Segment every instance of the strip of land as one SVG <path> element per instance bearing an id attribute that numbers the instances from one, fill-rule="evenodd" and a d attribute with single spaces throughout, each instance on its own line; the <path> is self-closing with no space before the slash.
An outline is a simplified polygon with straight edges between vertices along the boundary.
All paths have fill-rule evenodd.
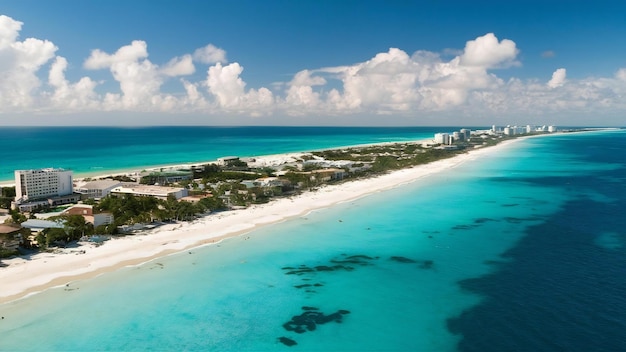
<path id="1" fill-rule="evenodd" d="M 12 301 L 49 288 L 68 284 L 128 266 L 141 264 L 156 258 L 202 246 L 216 243 L 226 238 L 239 236 L 261 226 L 265 226 L 303 215 L 316 210 L 416 181 L 425 177 L 431 177 L 468 161 L 477 161 L 486 154 L 500 151 L 521 138 L 517 138 L 500 143 L 495 146 L 479 148 L 456 156 L 374 177 L 321 187 L 315 191 L 305 192 L 296 196 L 275 199 L 265 204 L 254 205 L 242 210 L 234 210 L 207 215 L 194 221 L 165 225 L 141 234 L 113 239 L 100 246 L 90 245 L 72 249 L 66 249 L 64 253 L 44 253 L 36 254 L 29 258 L 15 258 L 2 261 L 9 266 L 0 269 L 0 280 L 3 284 L 0 293 L 0 304 Z"/>

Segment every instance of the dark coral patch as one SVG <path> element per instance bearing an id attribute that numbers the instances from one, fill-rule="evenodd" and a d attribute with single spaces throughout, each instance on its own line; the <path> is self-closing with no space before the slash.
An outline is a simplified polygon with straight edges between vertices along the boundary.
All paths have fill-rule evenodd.
<path id="1" fill-rule="evenodd" d="M 432 269 L 434 264 L 435 263 L 431 260 L 423 260 L 419 266 L 419 268 L 424 269 Z"/>
<path id="2" fill-rule="evenodd" d="M 497 220 L 489 218 L 478 218 L 474 220 L 475 225 L 476 224 L 481 224 L 483 223 L 497 221 Z"/>
<path id="3" fill-rule="evenodd" d="M 296 316 L 293 316 L 291 320 L 283 324 L 283 326 L 287 331 L 291 331 L 300 334 L 309 331 L 313 331 L 317 329 L 317 325 L 325 324 L 331 322 L 341 323 L 343 319 L 343 315 L 349 314 L 350 312 L 346 310 L 338 310 L 337 312 L 329 314 L 328 315 L 318 311 L 317 309 L 304 309 L 305 308 L 314 308 L 312 307 L 303 307 L 304 313 Z"/>
<path id="4" fill-rule="evenodd" d="M 298 344 L 297 343 L 295 340 L 285 337 L 282 337 L 278 338 L 278 340 L 285 345 L 290 347 Z"/>
<path id="5" fill-rule="evenodd" d="M 412 259 L 400 256 L 393 256 L 389 258 L 393 261 L 394 261 L 402 263 L 416 263 L 417 261 Z"/>
<path id="6" fill-rule="evenodd" d="M 454 230 L 469 230 L 475 227 L 477 225 L 457 225 L 452 228 Z"/>
<path id="7" fill-rule="evenodd" d="M 371 257 L 366 255 L 352 255 L 347 257 L 348 259 L 365 260 L 372 260 L 375 259 Z"/>

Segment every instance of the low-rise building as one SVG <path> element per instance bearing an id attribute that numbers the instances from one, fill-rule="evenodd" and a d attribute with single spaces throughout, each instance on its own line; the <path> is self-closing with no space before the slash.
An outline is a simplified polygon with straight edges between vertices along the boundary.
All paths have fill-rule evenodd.
<path id="1" fill-rule="evenodd" d="M 217 164 L 221 166 L 225 166 L 233 162 L 239 161 L 239 157 L 235 156 L 226 156 L 217 159 Z"/>
<path id="2" fill-rule="evenodd" d="M 54 221 L 38 219 L 29 219 L 21 224 L 21 227 L 29 229 L 31 234 L 23 241 L 30 245 L 38 245 L 36 238 L 43 230 L 51 228 L 56 228 L 63 229 L 65 226 L 63 221 Z"/>
<path id="3" fill-rule="evenodd" d="M 346 171 L 343 169 L 329 168 L 331 169 L 324 169 L 314 170 L 306 172 L 302 171 L 303 172 L 294 172 L 298 174 L 309 175 L 311 180 L 317 180 L 322 182 L 326 182 L 336 180 L 341 180 L 345 177 Z"/>
<path id="4" fill-rule="evenodd" d="M 81 194 L 74 193 L 73 194 L 61 196 L 51 197 L 47 199 L 43 200 L 30 201 L 24 203 L 12 201 L 11 205 L 12 209 L 16 209 L 22 212 L 29 212 L 36 211 L 41 209 L 53 207 L 61 205 L 69 204 L 78 202 L 81 198 Z"/>
<path id="5" fill-rule="evenodd" d="M 20 225 L 6 224 L 0 224 L 0 248 L 6 250 L 13 251 L 17 250 L 22 240 L 21 231 L 22 227 Z"/>
<path id="6" fill-rule="evenodd" d="M 170 187 L 151 185 L 129 184 L 121 184 L 123 185 L 113 188 L 110 193 L 113 195 L 119 195 L 130 194 L 136 196 L 148 196 L 166 200 L 170 195 L 178 199 L 188 196 L 188 191 L 186 188 Z"/>
<path id="7" fill-rule="evenodd" d="M 276 177 L 265 177 L 252 180 L 245 180 L 240 183 L 245 185 L 247 189 L 258 187 L 280 187 L 289 186 L 289 180 Z"/>
<path id="8" fill-rule="evenodd" d="M 197 203 L 201 200 L 206 198 L 210 198 L 214 196 L 211 194 L 205 194 L 203 195 L 192 195 L 184 197 L 183 197 L 179 200 L 193 203 Z"/>
<path id="9" fill-rule="evenodd" d="M 333 180 L 341 180 L 344 178 L 345 174 L 345 170 L 332 168 L 333 169 L 328 169 L 314 170 L 310 172 L 318 179 L 322 181 L 327 182 Z"/>
<path id="10" fill-rule="evenodd" d="M 87 223 L 91 223 L 95 227 L 102 225 L 108 225 L 114 223 L 114 218 L 113 214 L 105 212 L 99 213 L 93 211 L 93 206 L 84 204 L 77 204 L 65 210 L 62 214 L 67 215 L 80 215 L 84 218 Z"/>
<path id="11" fill-rule="evenodd" d="M 76 192 L 82 194 L 84 197 L 89 198 L 98 199 L 106 197 L 110 193 L 112 189 L 121 185 L 121 181 L 111 180 L 98 180 L 88 182 L 76 188 Z"/>
<path id="12" fill-rule="evenodd" d="M 147 183 L 158 184 L 163 184 L 176 183 L 181 181 L 193 179 L 193 172 L 190 170 L 169 170 L 165 171 L 157 171 L 142 173 L 140 178 L 146 178 L 151 181 Z"/>

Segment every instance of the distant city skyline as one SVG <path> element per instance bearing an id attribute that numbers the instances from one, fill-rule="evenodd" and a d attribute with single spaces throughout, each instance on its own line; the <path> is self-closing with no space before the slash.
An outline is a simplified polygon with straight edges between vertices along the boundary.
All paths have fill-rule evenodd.
<path id="1" fill-rule="evenodd" d="M 393 1 L 341 0 L 266 1 L 238 0 L 229 2 L 148 0 L 95 2 L 21 0 L 0 4 L 0 125 L 111 125 L 116 126 L 195 125 L 460 126 L 523 124 L 548 124 L 562 126 L 624 126 L 626 111 L 626 46 L 621 45 L 626 28 L 626 1 L 512 1 L 498 4 L 492 1 Z"/>

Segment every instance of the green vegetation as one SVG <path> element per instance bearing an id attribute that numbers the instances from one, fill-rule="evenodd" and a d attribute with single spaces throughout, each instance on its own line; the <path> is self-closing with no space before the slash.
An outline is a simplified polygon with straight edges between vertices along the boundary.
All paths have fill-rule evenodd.
<path id="1" fill-rule="evenodd" d="M 0 247 L 0 258 L 8 258 L 19 254 L 19 251 Z"/>
<path id="2" fill-rule="evenodd" d="M 66 244 L 72 241 L 76 241 L 82 237 L 92 235 L 94 230 L 92 224 L 86 222 L 83 216 L 77 215 L 62 215 L 49 218 L 49 220 L 63 223 L 63 228 L 49 228 L 44 230 L 38 235 L 36 239 L 41 249 L 42 248 L 48 248 L 51 243 L 59 243 Z"/>
<path id="3" fill-rule="evenodd" d="M 0 208 L 9 209 L 12 201 L 16 195 L 16 192 L 15 187 L 0 187 L 1 188 L 0 197 Z"/>
<path id="4" fill-rule="evenodd" d="M 96 211 L 109 212 L 113 214 L 116 226 L 127 225 L 131 225 L 141 223 L 151 223 L 157 221 L 171 221 L 192 220 L 199 214 L 225 208 L 220 199 L 214 199 L 211 197 L 201 199 L 196 203 L 192 203 L 184 201 L 178 201 L 173 197 L 163 200 L 152 197 L 141 197 L 130 195 L 126 195 L 122 197 L 110 196 L 103 198 L 95 208 Z M 106 233 L 111 233 L 107 228 Z"/>
<path id="5" fill-rule="evenodd" d="M 171 185 L 188 188 L 190 195 L 198 197 L 195 202 L 181 201 L 171 197 L 166 200 L 156 198 L 129 195 L 121 196 L 108 196 L 98 201 L 89 198 L 84 203 L 94 206 L 94 213 L 108 212 L 114 215 L 114 223 L 95 228 L 79 215 L 65 215 L 52 218 L 63 223 L 63 228 L 53 228 L 43 231 L 37 238 L 40 248 L 47 248 L 50 244 L 65 243 L 95 234 L 116 235 L 119 227 L 170 221 L 190 221 L 207 212 L 226 209 L 235 206 L 245 207 L 251 204 L 265 203 L 276 197 L 286 196 L 302 190 L 311 190 L 324 184 L 343 182 L 350 179 L 375 176 L 391 171 L 429 163 L 438 160 L 452 157 L 477 147 L 490 146 L 517 136 L 471 136 L 469 141 L 456 143 L 452 146 L 423 146 L 417 143 L 394 143 L 320 151 L 303 154 L 298 161 L 287 165 L 279 165 L 278 169 L 267 167 L 251 170 L 244 161 L 234 160 L 222 167 L 215 164 L 208 164 L 199 169 L 185 170 L 187 174 L 192 173 L 192 179 L 185 179 Z M 157 183 L 163 184 L 166 176 L 177 176 L 176 172 L 165 173 L 161 172 L 142 177 L 142 183 L 152 184 Z M 9 205 L 15 194 L 15 188 L 3 187 L 0 196 L 0 206 Z M 11 209 L 9 222 L 20 223 L 26 220 L 26 216 Z M 263 183 L 259 178 L 274 176 L 279 169 L 284 173 L 277 182 Z M 324 171 L 334 164 L 341 165 L 340 170 Z M 122 181 L 133 181 L 128 177 L 121 176 L 113 178 Z M 255 180 L 256 182 L 241 182 Z"/>
<path id="6" fill-rule="evenodd" d="M 231 180 L 254 180 L 264 176 L 264 174 L 267 170 L 264 169 L 264 171 L 259 173 L 255 172 L 241 171 L 233 171 L 221 168 L 215 164 L 209 164 L 205 165 L 203 169 L 194 171 L 193 178 L 196 179 L 203 179 L 204 183 L 209 183 L 223 182 Z M 246 168 L 247 170 L 247 163 Z"/>

